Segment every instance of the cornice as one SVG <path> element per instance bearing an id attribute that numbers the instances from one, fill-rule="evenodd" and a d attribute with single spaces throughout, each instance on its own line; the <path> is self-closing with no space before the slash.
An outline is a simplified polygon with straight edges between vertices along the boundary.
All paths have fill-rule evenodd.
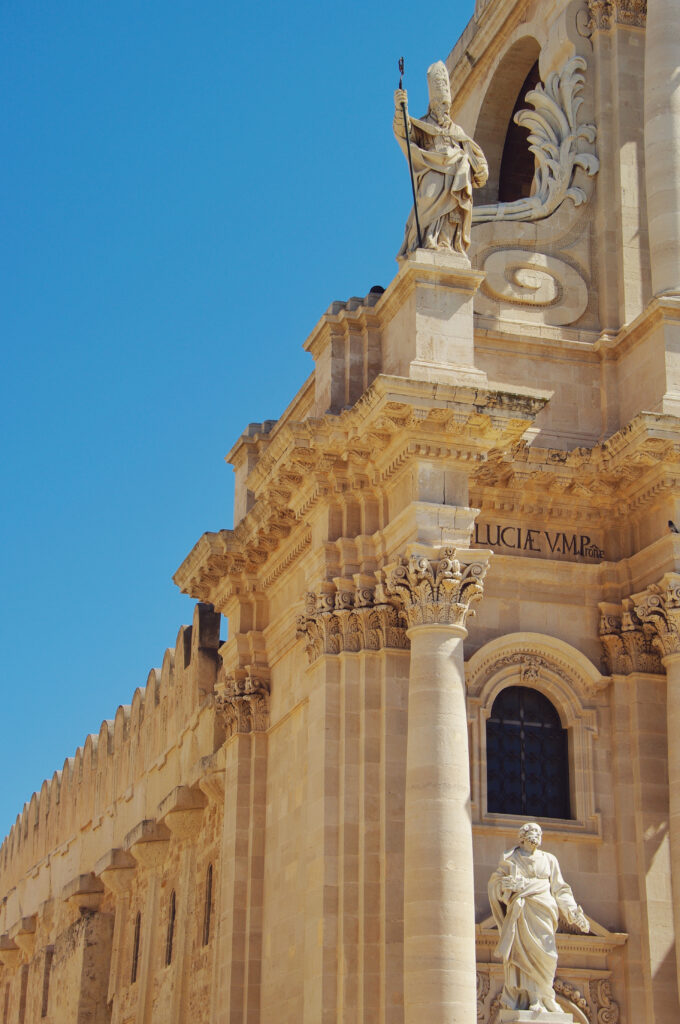
<path id="1" fill-rule="evenodd" d="M 234 529 L 203 534 L 173 577 L 182 591 L 222 609 L 233 588 L 228 579 L 243 581 L 251 591 L 261 588 L 263 580 L 282 573 L 308 546 L 299 531 L 309 531 L 309 516 L 317 503 L 330 497 L 341 502 L 347 495 L 381 487 L 413 459 L 441 459 L 461 463 L 465 469 L 494 449 L 503 450 L 517 443 L 547 400 L 549 394 L 529 389 L 500 390 L 437 384 L 380 375 L 353 408 L 340 414 L 287 423 L 275 433 L 246 481 L 255 498 L 255 504 Z M 290 537 L 286 553 L 274 567 L 272 557 Z"/>
<path id="2" fill-rule="evenodd" d="M 534 511 L 549 503 L 551 516 L 573 514 L 575 508 L 593 509 L 592 514 L 618 518 L 644 506 L 680 486 L 680 418 L 666 414 L 641 413 L 626 427 L 592 448 L 579 448 L 569 451 L 532 447 L 520 440 L 510 451 L 492 451 L 484 463 L 471 477 L 471 487 L 483 509 L 505 500 L 514 501 L 516 507 Z"/>

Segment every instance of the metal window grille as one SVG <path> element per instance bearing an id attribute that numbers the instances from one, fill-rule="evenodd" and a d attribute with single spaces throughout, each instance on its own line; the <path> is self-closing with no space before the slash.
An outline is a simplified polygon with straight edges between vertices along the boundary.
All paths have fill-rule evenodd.
<path id="1" fill-rule="evenodd" d="M 487 810 L 491 812 L 550 818 L 570 818 L 570 810 L 567 730 L 562 728 L 558 713 L 550 701 L 536 690 L 512 685 L 503 690 L 495 700 L 487 724 Z"/>

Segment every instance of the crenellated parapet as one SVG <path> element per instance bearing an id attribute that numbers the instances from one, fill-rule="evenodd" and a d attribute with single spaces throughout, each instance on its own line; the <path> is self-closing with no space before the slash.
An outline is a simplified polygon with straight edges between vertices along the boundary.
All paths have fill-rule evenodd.
<path id="1" fill-rule="evenodd" d="M 126 807 L 137 790 L 142 794 L 146 791 L 148 774 L 152 767 L 175 757 L 187 771 L 186 752 L 177 749 L 178 740 L 188 729 L 196 732 L 211 754 L 223 735 L 215 721 L 211 703 L 218 672 L 220 617 L 210 605 L 196 606 L 192 625 L 179 630 L 175 647 L 166 651 L 161 668 L 151 670 L 145 687 L 136 690 L 130 705 L 120 705 L 113 719 L 103 721 L 98 733 L 89 735 L 81 748 L 33 795 L 0 847 L 0 893 L 8 893 L 30 869 L 55 850 L 68 847 L 89 823 L 98 825 L 111 818 L 115 821 L 121 807 Z"/>

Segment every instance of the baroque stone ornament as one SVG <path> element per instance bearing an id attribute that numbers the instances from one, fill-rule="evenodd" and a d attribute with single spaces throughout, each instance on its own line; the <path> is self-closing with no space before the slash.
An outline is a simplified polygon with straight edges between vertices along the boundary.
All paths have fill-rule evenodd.
<path id="1" fill-rule="evenodd" d="M 580 906 L 576 904 L 571 888 L 564 880 L 556 857 L 540 850 L 542 831 L 537 823 L 526 823 L 519 829 L 519 844 L 503 855 L 489 882 L 488 890 L 491 909 L 499 931 L 499 941 L 495 952 L 504 962 L 504 985 L 501 997 L 501 1007 L 511 1010 L 557 1013 L 563 1012 L 555 997 L 554 982 L 557 965 L 556 937 L 560 913 L 583 932 L 589 932 L 590 925 Z"/>
<path id="2" fill-rule="evenodd" d="M 658 584 L 651 585 L 643 593 L 635 595 L 630 599 L 634 605 L 635 614 L 641 623 L 651 626 L 653 631 L 652 642 L 662 657 L 680 653 L 680 573 L 667 573 Z"/>
<path id="3" fill-rule="evenodd" d="M 591 1000 L 596 1009 L 596 1024 L 618 1024 L 620 1017 L 620 1011 L 618 1003 L 612 998 L 611 985 L 610 980 L 606 979 L 598 979 L 590 981 L 590 994 Z"/>
<path id="4" fill-rule="evenodd" d="M 413 209 L 407 221 L 404 240 L 398 258 L 420 247 L 452 251 L 465 255 L 469 247 L 472 216 L 472 189 L 484 186 L 488 176 L 488 166 L 481 149 L 450 117 L 451 97 L 448 73 L 443 62 L 439 61 L 428 68 L 429 108 L 422 120 L 411 117 L 407 112 L 407 93 L 400 89 L 395 92 L 394 134 L 402 150 L 412 166 L 421 234 L 420 241 Z M 408 124 L 409 140 L 406 134 Z"/>
<path id="5" fill-rule="evenodd" d="M 218 713 L 224 721 L 227 737 L 237 733 L 245 733 L 266 731 L 269 723 L 269 689 L 268 670 L 262 666 L 248 666 L 229 674 L 216 684 L 215 706 Z"/>
<path id="6" fill-rule="evenodd" d="M 371 586 L 359 577 L 357 582 L 339 579 L 325 585 L 325 589 L 318 593 L 309 592 L 306 596 L 304 613 L 297 618 L 296 636 L 305 640 L 305 648 L 310 664 L 324 654 L 340 654 L 344 652 L 376 651 L 388 648 L 403 650 L 409 647 L 403 616 L 386 595 L 381 585 Z"/>
<path id="7" fill-rule="evenodd" d="M 609 30 L 616 23 L 634 27 L 645 27 L 647 11 L 647 0 L 588 0 L 588 8 L 590 17 L 589 26 L 591 32 L 598 30 Z"/>
<path id="8" fill-rule="evenodd" d="M 458 552 L 452 548 L 442 548 L 437 559 L 414 556 L 387 567 L 382 574 L 386 593 L 401 602 L 409 628 L 427 624 L 439 624 L 464 626 L 468 615 L 475 615 L 471 606 L 483 597 L 483 581 L 488 567 L 486 562 L 461 560 L 463 555 L 474 559 L 476 552 Z"/>
<path id="9" fill-rule="evenodd" d="M 474 208 L 472 220 L 475 224 L 490 221 L 536 221 L 550 216 L 565 200 L 570 199 L 577 207 L 586 201 L 587 196 L 583 189 L 574 184 L 575 171 L 580 168 L 591 177 L 599 171 L 599 160 L 594 154 L 584 150 L 583 143 L 594 143 L 596 138 L 596 126 L 579 120 L 579 111 L 583 102 L 582 92 L 587 64 L 583 57 L 569 58 L 560 72 L 550 73 L 544 86 L 540 84 L 526 94 L 526 101 L 533 106 L 533 110 L 521 110 L 515 116 L 515 122 L 529 130 L 529 148 L 536 158 L 536 168 L 530 196 L 508 203 L 488 204 Z"/>
<path id="10" fill-rule="evenodd" d="M 660 655 L 655 643 L 656 631 L 652 622 L 641 622 L 630 599 L 625 599 L 619 608 L 605 604 L 601 604 L 600 633 L 604 662 L 607 673 L 615 675 L 627 675 L 635 672 L 659 674 L 663 673 Z"/>

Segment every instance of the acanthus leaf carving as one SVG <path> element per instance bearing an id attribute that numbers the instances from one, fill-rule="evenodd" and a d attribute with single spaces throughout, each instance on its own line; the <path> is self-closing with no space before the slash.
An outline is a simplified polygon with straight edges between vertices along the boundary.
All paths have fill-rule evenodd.
<path id="1" fill-rule="evenodd" d="M 596 30 L 603 31 L 610 30 L 615 23 L 636 27 L 645 27 L 647 11 L 647 0 L 588 0 L 589 22 L 589 29 L 591 33 Z"/>
<path id="2" fill-rule="evenodd" d="M 617 610 L 606 604 L 601 605 L 600 632 L 600 639 L 603 651 L 603 658 L 607 672 L 616 675 L 626 675 L 636 672 L 659 674 L 664 673 L 656 643 L 656 631 L 652 622 L 642 622 L 630 599 L 625 599 Z"/>
<path id="3" fill-rule="evenodd" d="M 652 629 L 652 643 L 662 657 L 680 653 L 680 573 L 667 573 L 658 584 L 651 585 L 643 592 L 632 597 L 630 603 L 638 620 Z"/>
<path id="4" fill-rule="evenodd" d="M 426 624 L 444 624 L 464 627 L 468 615 L 475 615 L 472 605 L 483 597 L 483 582 L 488 563 L 480 560 L 467 561 L 459 559 L 456 549 L 445 548 L 438 552 L 439 557 L 432 559 L 426 557 L 412 556 L 388 567 L 382 572 L 382 579 L 387 595 L 400 602 L 410 628 Z M 474 558 L 475 552 L 465 552 L 466 556 Z"/>
<path id="5" fill-rule="evenodd" d="M 305 610 L 297 619 L 296 636 L 303 639 L 310 664 L 324 654 L 340 654 L 345 652 L 376 651 L 388 648 L 402 650 L 408 649 L 409 643 L 402 614 L 388 598 L 381 584 L 371 587 L 364 582 L 358 582 L 351 588 L 346 580 L 339 583 L 325 583 L 320 593 L 307 593 L 305 600 Z"/>
<path id="6" fill-rule="evenodd" d="M 597 1024 L 618 1024 L 620 1017 L 620 1011 L 618 1003 L 613 999 L 610 980 L 606 979 L 591 980 L 590 985 L 590 992 L 591 1000 L 596 1009 L 596 1018 Z"/>
<path id="7" fill-rule="evenodd" d="M 266 666 L 257 665 L 238 668 L 220 679 L 216 685 L 215 700 L 216 710 L 224 722 L 227 738 L 236 733 L 265 732 L 269 723 L 269 674 Z"/>
<path id="8" fill-rule="evenodd" d="M 574 184 L 575 171 L 580 168 L 591 177 L 599 171 L 599 161 L 596 155 L 582 148 L 584 143 L 593 144 L 596 138 L 596 125 L 580 121 L 578 115 L 584 98 L 580 95 L 584 83 L 587 64 L 584 58 L 577 56 L 569 59 L 560 72 L 554 72 L 548 76 L 547 81 L 527 93 L 525 100 L 535 108 L 521 110 L 515 116 L 515 122 L 529 130 L 529 148 L 536 158 L 536 167 L 530 196 L 512 202 L 481 205 L 473 208 L 473 223 L 477 224 L 492 221 L 536 221 L 548 217 L 568 198 L 578 207 L 587 199 L 584 190 Z"/>

